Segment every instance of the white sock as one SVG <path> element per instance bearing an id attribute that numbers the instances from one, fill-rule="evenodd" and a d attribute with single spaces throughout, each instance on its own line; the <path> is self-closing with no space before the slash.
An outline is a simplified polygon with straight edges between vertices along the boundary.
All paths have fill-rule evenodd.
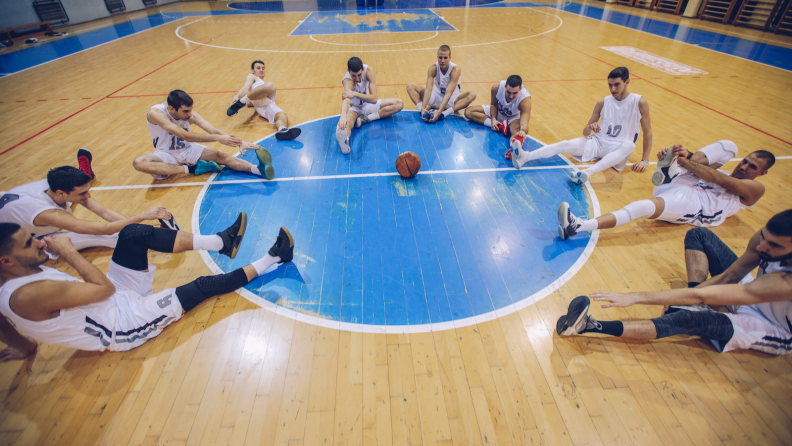
<path id="1" fill-rule="evenodd" d="M 258 167 L 254 165 L 251 168 L 251 173 L 255 174 L 256 175 L 260 176 L 262 175 Z"/>
<path id="2" fill-rule="evenodd" d="M 423 110 L 423 106 L 422 102 L 420 102 L 416 105 L 419 112 L 422 112 Z"/>
<path id="3" fill-rule="evenodd" d="M 245 104 L 247 103 L 249 99 L 247 95 L 246 94 L 243 98 L 239 99 L 239 102 L 243 103 L 241 104 Z"/>
<path id="4" fill-rule="evenodd" d="M 367 116 L 370 121 L 375 121 L 381 118 L 378 112 L 375 112 L 368 115 Z"/>
<path id="5" fill-rule="evenodd" d="M 223 247 L 223 241 L 220 236 L 215 234 L 216 235 L 193 235 L 193 249 L 197 250 L 201 249 L 209 251 L 220 251 Z"/>
<path id="6" fill-rule="evenodd" d="M 446 117 L 450 116 L 454 111 L 451 107 L 448 108 L 441 113 Z"/>
<path id="7" fill-rule="evenodd" d="M 585 220 L 581 222 L 581 226 L 575 231 L 579 232 L 586 231 L 590 231 L 594 230 L 598 228 L 598 223 L 596 219 L 592 219 L 588 220 Z"/>
<path id="8" fill-rule="evenodd" d="M 629 212 L 625 209 L 620 209 L 612 213 L 616 219 L 616 223 L 614 227 L 618 227 L 629 223 L 632 219 Z"/>
<path id="9" fill-rule="evenodd" d="M 490 118 L 487 118 L 484 122 L 484 124 L 483 125 L 487 127 L 491 127 L 492 122 Z"/>
<path id="10" fill-rule="evenodd" d="M 190 173 L 189 171 L 189 167 L 188 165 L 184 165 L 185 174 L 186 173 Z"/>
<path id="11" fill-rule="evenodd" d="M 278 132 L 284 132 L 289 129 L 288 128 L 284 126 L 280 126 L 282 127 L 278 128 Z"/>
<path id="12" fill-rule="evenodd" d="M 280 262 L 280 257 L 273 257 L 268 254 L 262 258 L 251 263 L 258 275 L 262 274 L 270 267 L 274 264 Z"/>

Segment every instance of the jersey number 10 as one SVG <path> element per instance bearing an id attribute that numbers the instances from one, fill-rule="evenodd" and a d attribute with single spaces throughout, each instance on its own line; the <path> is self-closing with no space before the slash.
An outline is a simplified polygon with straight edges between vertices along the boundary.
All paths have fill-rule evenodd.
<path id="1" fill-rule="evenodd" d="M 622 125 L 618 125 L 614 126 L 609 126 L 606 135 L 612 137 L 616 137 L 619 135 L 622 128 Z"/>

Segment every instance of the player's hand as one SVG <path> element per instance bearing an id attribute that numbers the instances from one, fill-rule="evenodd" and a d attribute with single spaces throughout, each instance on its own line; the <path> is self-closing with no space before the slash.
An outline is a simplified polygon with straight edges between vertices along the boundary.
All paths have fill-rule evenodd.
<path id="1" fill-rule="evenodd" d="M 229 105 L 230 106 L 232 105 L 240 99 L 236 96 L 235 95 Z"/>
<path id="2" fill-rule="evenodd" d="M 355 97 L 356 97 L 357 93 L 355 91 L 349 90 L 344 90 L 342 93 L 342 99 L 351 99 Z"/>
<path id="3" fill-rule="evenodd" d="M 643 160 L 638 162 L 633 165 L 633 171 L 637 173 L 640 173 L 645 171 L 649 164 L 645 161 L 644 162 Z"/>
<path id="4" fill-rule="evenodd" d="M 669 148 L 664 148 L 657 153 L 657 157 L 658 161 L 662 160 L 665 156 Z"/>
<path id="5" fill-rule="evenodd" d="M 590 124 L 586 127 L 594 134 L 599 133 L 600 129 L 600 126 L 598 122 L 595 122 Z"/>
<path id="6" fill-rule="evenodd" d="M 602 306 L 602 308 L 617 307 L 627 307 L 635 304 L 637 299 L 631 294 L 625 294 L 607 291 L 597 291 L 590 294 L 591 299 L 595 301 L 606 302 L 610 302 Z"/>
<path id="7" fill-rule="evenodd" d="M 166 210 L 165 207 L 157 206 L 148 211 L 140 214 L 141 218 L 145 220 L 157 220 L 159 219 L 168 220 L 172 217 L 171 213 Z"/>
<path id="8" fill-rule="evenodd" d="M 247 142 L 242 141 L 242 142 L 238 148 L 240 154 L 244 156 L 246 154 L 246 150 L 254 150 L 259 148 L 259 146 L 255 144 Z"/>
<path id="9" fill-rule="evenodd" d="M 431 123 L 435 123 L 439 118 L 441 114 L 439 111 L 440 110 L 432 110 L 434 111 L 430 112 L 430 118 L 427 122 Z M 434 112 L 433 114 L 431 113 Z"/>
<path id="10" fill-rule="evenodd" d="M 346 117 L 342 116 L 339 120 L 338 127 L 339 129 L 344 130 L 346 129 L 347 121 L 346 122 Z"/>
<path id="11" fill-rule="evenodd" d="M 236 147 L 240 145 L 242 142 L 242 140 L 232 135 L 219 135 L 218 138 L 218 142 L 219 142 L 224 145 L 232 147 Z"/>
<path id="12" fill-rule="evenodd" d="M 68 252 L 76 251 L 71 240 L 68 236 L 56 236 L 52 237 L 45 237 L 42 239 L 46 244 L 46 250 L 50 253 L 56 256 L 61 257 Z"/>
<path id="13" fill-rule="evenodd" d="M 23 359 L 31 356 L 35 354 L 37 350 L 37 344 L 33 339 L 28 338 L 33 342 L 34 346 L 33 350 L 27 351 L 23 351 L 19 349 L 11 347 L 8 347 L 0 351 L 0 363 L 14 360 Z"/>
<path id="14" fill-rule="evenodd" d="M 519 136 L 524 139 L 527 137 L 527 133 L 526 132 L 521 130 L 515 135 L 514 135 L 510 138 L 510 142 L 513 141 L 514 137 Z"/>
<path id="15" fill-rule="evenodd" d="M 686 159 L 690 157 L 691 153 L 681 145 L 680 144 L 676 144 L 671 148 L 672 150 L 672 154 L 680 158 L 684 158 Z"/>
<path id="16" fill-rule="evenodd" d="M 500 122 L 494 119 L 492 119 L 491 122 L 491 128 L 494 132 L 495 131 L 499 132 L 498 125 L 501 124 Z"/>

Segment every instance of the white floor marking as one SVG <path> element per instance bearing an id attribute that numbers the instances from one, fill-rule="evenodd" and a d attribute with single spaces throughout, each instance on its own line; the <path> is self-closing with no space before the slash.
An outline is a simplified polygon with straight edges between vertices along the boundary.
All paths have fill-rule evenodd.
<path id="1" fill-rule="evenodd" d="M 609 51 L 625 58 L 633 60 L 660 71 L 673 75 L 705 75 L 710 73 L 672 60 L 650 53 L 640 49 L 628 46 L 610 46 L 599 48 Z"/>

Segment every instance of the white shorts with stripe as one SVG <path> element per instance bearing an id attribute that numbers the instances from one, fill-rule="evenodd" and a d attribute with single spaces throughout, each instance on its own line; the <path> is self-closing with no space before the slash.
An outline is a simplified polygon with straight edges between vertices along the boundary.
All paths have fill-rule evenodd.
<path id="1" fill-rule="evenodd" d="M 380 108 L 381 99 L 374 103 L 363 102 L 360 106 L 350 105 L 349 110 L 354 112 L 360 115 L 367 115 L 378 112 Z"/>
<path id="2" fill-rule="evenodd" d="M 723 352 L 739 349 L 752 349 L 775 355 L 787 354 L 792 352 L 792 332 L 768 319 L 755 305 L 749 306 L 739 306 L 736 314 L 726 313 L 733 325 L 734 333 L 732 337 L 723 347 L 717 341 L 713 341 L 716 347 Z"/>
<path id="3" fill-rule="evenodd" d="M 442 103 L 444 96 L 440 94 L 437 91 L 433 90 L 429 100 L 428 107 L 434 109 L 438 109 Z M 457 88 L 452 94 L 447 104 L 446 109 L 453 107 L 459 95 L 461 94 L 459 89 Z"/>
<path id="4" fill-rule="evenodd" d="M 257 106 L 255 108 L 257 112 L 260 116 L 264 118 L 271 124 L 275 124 L 275 117 L 278 113 L 285 112 L 277 106 L 274 101 L 270 101 L 267 105 L 261 107 Z"/>

